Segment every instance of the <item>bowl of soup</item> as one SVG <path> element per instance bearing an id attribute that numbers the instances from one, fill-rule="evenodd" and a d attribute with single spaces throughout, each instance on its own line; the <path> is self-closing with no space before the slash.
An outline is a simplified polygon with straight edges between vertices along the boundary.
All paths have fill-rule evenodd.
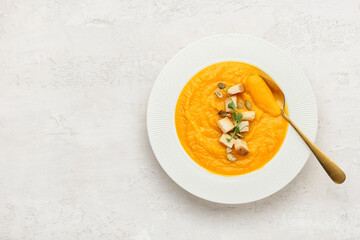
<path id="1" fill-rule="evenodd" d="M 150 94 L 147 111 L 147 128 L 149 140 L 156 160 L 172 180 L 188 192 L 203 199 L 219 203 L 232 204 L 252 202 L 269 196 L 280 190 L 296 177 L 308 159 L 310 152 L 302 140 L 281 115 L 281 112 L 270 90 L 260 76 L 264 76 L 275 81 L 282 89 L 286 97 L 286 112 L 305 134 L 314 142 L 317 129 L 317 110 L 315 98 L 309 81 L 299 66 L 279 48 L 264 40 L 246 35 L 226 34 L 200 40 L 186 47 L 170 59 L 157 78 Z"/>

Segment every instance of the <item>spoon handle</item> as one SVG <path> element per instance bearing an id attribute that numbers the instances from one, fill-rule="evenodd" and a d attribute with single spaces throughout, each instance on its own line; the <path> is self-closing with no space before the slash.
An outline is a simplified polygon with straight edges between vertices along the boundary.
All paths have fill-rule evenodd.
<path id="1" fill-rule="evenodd" d="M 287 120 L 298 133 L 308 146 L 322 166 L 329 176 L 335 183 L 340 184 L 344 182 L 346 178 L 346 176 L 344 172 L 327 156 L 313 143 L 309 140 L 301 130 L 296 126 L 285 112 L 282 112 L 283 117 Z"/>

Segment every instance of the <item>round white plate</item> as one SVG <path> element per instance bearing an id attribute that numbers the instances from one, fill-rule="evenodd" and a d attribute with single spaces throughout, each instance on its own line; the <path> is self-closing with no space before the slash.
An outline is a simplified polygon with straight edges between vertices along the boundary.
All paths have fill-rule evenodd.
<path id="1" fill-rule="evenodd" d="M 289 109 L 290 117 L 307 136 L 314 142 L 317 130 L 317 108 L 315 98 L 310 83 L 302 70 L 292 59 L 276 46 L 264 40 L 250 36 L 230 34 L 232 35 L 219 35 L 198 41 L 188 46 L 175 55 L 162 70 L 153 87 L 149 100 L 147 114 L 147 123 L 149 139 L 155 155 L 160 164 L 166 172 L 176 183 L 189 192 L 201 198 L 214 202 L 232 204 L 252 202 L 266 197 L 280 190 L 292 180 L 300 171 L 309 157 L 309 151 L 306 145 L 290 125 L 284 143 L 275 157 L 262 168 L 248 174 L 232 177 L 226 177 L 210 173 L 196 163 L 190 158 L 182 147 L 178 138 L 175 127 L 175 109 L 177 100 L 181 91 L 187 82 L 200 70 L 212 64 L 225 61 L 236 61 L 245 62 L 256 66 L 271 76 L 284 91 Z"/>

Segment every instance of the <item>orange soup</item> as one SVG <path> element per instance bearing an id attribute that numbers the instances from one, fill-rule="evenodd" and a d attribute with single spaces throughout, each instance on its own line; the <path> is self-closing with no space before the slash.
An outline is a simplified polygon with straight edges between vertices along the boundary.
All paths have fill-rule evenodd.
<path id="1" fill-rule="evenodd" d="M 175 121 L 177 133 L 180 141 L 187 154 L 198 164 L 210 172 L 221 175 L 232 176 L 249 173 L 262 167 L 273 158 L 280 148 L 285 138 L 288 127 L 288 122 L 281 116 L 281 112 L 270 90 L 266 84 L 258 75 L 269 76 L 254 66 L 245 63 L 237 62 L 221 62 L 207 67 L 196 74 L 186 85 L 182 91 L 177 102 L 175 114 Z M 224 98 L 217 97 L 214 92 L 218 87 L 219 81 L 227 85 L 225 86 L 233 86 L 240 83 L 244 84 L 244 92 L 237 94 L 239 101 L 244 101 L 248 100 L 251 104 L 251 111 L 254 111 L 256 115 L 255 119 L 249 123 L 249 131 L 243 133 L 243 139 L 247 144 L 250 153 L 242 155 L 235 151 L 231 151 L 237 160 L 232 162 L 227 158 L 226 147 L 218 141 L 222 133 L 217 124 L 222 117 L 218 115 L 219 110 L 224 110 Z M 249 111 L 245 107 L 237 109 L 240 112 Z"/>

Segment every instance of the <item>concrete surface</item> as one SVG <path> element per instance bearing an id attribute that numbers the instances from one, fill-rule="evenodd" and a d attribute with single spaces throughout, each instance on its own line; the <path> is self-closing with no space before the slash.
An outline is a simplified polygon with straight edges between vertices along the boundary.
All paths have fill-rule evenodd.
<path id="1" fill-rule="evenodd" d="M 239 1 L 179 1 L 152 0 L 144 1 L 87 0 L 73 1 L 46 0 L 20 1 L 0 0 L 0 239 L 134 239 L 138 240 L 165 239 L 360 239 L 360 14 L 360 0 L 336 1 L 286 0 L 268 1 L 247 0 Z M 263 38 L 282 48 L 298 62 L 308 76 L 315 91 L 319 112 L 319 127 L 317 144 L 346 171 L 348 179 L 342 186 L 332 184 L 313 156 L 293 182 L 276 194 L 264 200 L 244 205 L 223 205 L 206 202 L 187 193 L 170 180 L 158 164 L 148 142 L 145 123 L 147 101 L 152 86 L 161 69 L 176 52 L 198 39 L 221 33 L 245 33 Z"/>

